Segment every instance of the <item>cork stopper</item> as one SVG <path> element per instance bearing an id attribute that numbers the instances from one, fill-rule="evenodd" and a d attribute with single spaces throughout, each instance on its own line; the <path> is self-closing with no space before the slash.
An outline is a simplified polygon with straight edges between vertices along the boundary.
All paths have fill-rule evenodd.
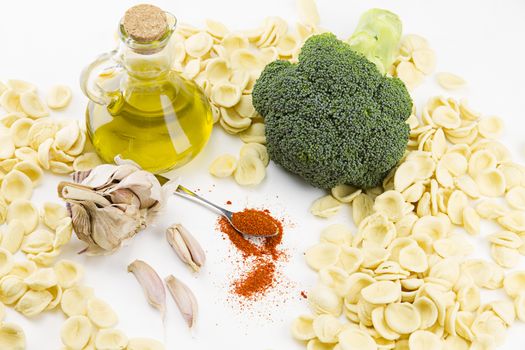
<path id="1" fill-rule="evenodd" d="M 147 4 L 141 4 L 132 7 L 126 11 L 122 23 L 124 29 L 129 36 L 134 40 L 141 43 L 151 42 L 159 39 L 167 32 L 168 24 L 165 12 L 155 6 Z"/>

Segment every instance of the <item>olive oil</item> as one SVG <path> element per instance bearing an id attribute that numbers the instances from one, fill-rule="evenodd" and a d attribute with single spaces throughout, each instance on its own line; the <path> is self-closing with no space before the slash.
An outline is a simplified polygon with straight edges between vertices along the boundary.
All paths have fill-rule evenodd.
<path id="1" fill-rule="evenodd" d="M 201 90 L 194 82 L 186 80 L 173 71 L 169 71 L 152 79 L 138 79 L 128 75 L 116 92 L 111 95 L 111 103 L 106 106 L 90 102 L 87 109 L 87 129 L 92 142 L 99 156 L 106 162 L 113 162 L 114 157 L 118 155 L 122 158 L 133 160 L 146 170 L 157 173 L 163 172 L 184 165 L 197 155 L 204 147 L 210 135 L 213 126 L 211 110 L 208 101 Z"/>

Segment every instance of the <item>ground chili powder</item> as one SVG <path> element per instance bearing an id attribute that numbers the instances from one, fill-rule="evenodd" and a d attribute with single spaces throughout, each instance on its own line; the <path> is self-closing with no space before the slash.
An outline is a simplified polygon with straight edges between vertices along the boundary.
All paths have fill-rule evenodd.
<path id="1" fill-rule="evenodd" d="M 242 232 L 247 234 L 261 237 L 274 236 L 277 232 L 278 228 L 275 223 L 275 220 L 266 212 L 253 209 L 246 209 L 242 211 L 234 213 L 232 216 L 232 221 L 233 225 Z"/>
<path id="2" fill-rule="evenodd" d="M 248 238 L 237 232 L 228 221 L 225 217 L 220 217 L 218 221 L 218 229 L 230 240 L 233 246 L 242 254 L 244 265 L 238 267 L 242 270 L 239 278 L 232 281 L 230 285 L 232 293 L 240 297 L 253 300 L 264 296 L 276 283 L 276 268 L 278 263 L 285 258 L 285 253 L 279 248 L 283 235 L 283 226 L 281 222 L 270 215 L 268 210 L 247 209 L 240 213 L 254 217 L 257 216 L 258 220 L 264 220 L 265 224 L 269 222 L 275 233 L 275 228 L 277 228 L 277 235 L 270 237 L 252 238 Z"/>

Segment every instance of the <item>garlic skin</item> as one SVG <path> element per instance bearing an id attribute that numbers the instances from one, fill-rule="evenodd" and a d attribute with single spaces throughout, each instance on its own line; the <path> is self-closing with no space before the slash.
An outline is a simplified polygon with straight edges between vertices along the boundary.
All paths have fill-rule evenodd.
<path id="1" fill-rule="evenodd" d="M 86 249 L 82 251 L 89 255 L 104 255 L 113 253 L 125 243 L 148 225 L 162 209 L 166 201 L 167 196 L 173 188 L 175 182 L 169 182 L 162 186 L 154 175 L 129 162 L 124 162 L 120 165 L 102 164 L 89 171 L 84 171 L 73 174 L 74 182 L 61 182 L 58 186 L 58 195 L 67 202 L 74 230 L 79 239 L 87 243 Z"/>
<path id="2" fill-rule="evenodd" d="M 205 253 L 204 251 L 198 242 L 184 226 L 180 224 L 175 224 L 166 229 L 166 237 L 168 242 L 182 262 L 188 265 L 196 272 L 198 272 L 205 262 Z"/>

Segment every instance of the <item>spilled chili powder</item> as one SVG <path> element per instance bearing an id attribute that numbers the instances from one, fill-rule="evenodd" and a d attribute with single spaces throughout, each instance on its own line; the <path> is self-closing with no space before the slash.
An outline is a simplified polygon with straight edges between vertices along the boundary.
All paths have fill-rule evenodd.
<path id="1" fill-rule="evenodd" d="M 248 213 L 247 215 L 256 215 L 258 219 L 264 221 L 259 227 L 255 221 L 252 229 L 268 229 L 263 226 L 269 223 L 274 230 L 277 229 L 277 235 L 270 237 L 248 238 L 237 232 L 231 225 L 226 218 L 220 217 L 218 221 L 218 228 L 231 242 L 236 249 L 242 254 L 242 266 L 237 267 L 241 270 L 240 277 L 231 281 L 230 285 L 231 291 L 234 295 L 251 300 L 255 300 L 264 297 L 265 294 L 274 287 L 277 282 L 277 264 L 281 261 L 285 259 L 286 255 L 279 247 L 283 237 L 283 226 L 281 222 L 270 215 L 268 210 L 247 209 L 240 213 Z"/>

